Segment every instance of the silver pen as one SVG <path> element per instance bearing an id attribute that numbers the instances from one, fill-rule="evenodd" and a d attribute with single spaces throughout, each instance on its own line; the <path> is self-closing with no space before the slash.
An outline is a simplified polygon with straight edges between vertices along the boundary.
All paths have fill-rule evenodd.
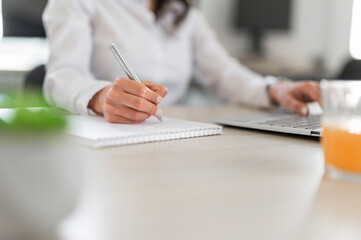
<path id="1" fill-rule="evenodd" d="M 129 79 L 133 80 L 142 84 L 143 84 L 139 79 L 135 73 L 125 59 L 116 48 L 115 44 L 113 44 L 110 46 L 109 47 L 113 54 L 116 59 L 123 69 L 127 75 Z M 160 116 L 159 115 L 158 120 L 162 122 L 162 116 Z"/>

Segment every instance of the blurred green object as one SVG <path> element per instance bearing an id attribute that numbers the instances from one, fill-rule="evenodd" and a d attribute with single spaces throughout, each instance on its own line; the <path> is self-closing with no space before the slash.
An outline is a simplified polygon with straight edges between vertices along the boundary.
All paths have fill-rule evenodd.
<path id="1" fill-rule="evenodd" d="M 12 105 L 10 98 L 7 95 L 3 94 L 0 93 L 0 108 L 4 108 L 9 107 Z"/>
<path id="2" fill-rule="evenodd" d="M 65 130 L 67 123 L 64 113 L 59 110 L 53 108 L 49 108 L 43 99 L 41 93 L 33 92 L 28 92 L 26 93 L 16 94 L 12 96 L 2 96 L 0 99 L 0 108 L 12 109 L 11 115 L 5 119 L 0 119 L 0 132 L 4 133 L 17 134 L 31 133 L 32 134 L 61 132 Z"/>
<path id="3" fill-rule="evenodd" d="M 9 96 L 9 95 L 0 94 L 0 108 L 17 108 L 24 107 L 22 108 L 29 107 L 49 107 L 49 106 L 45 101 L 40 91 L 24 91 L 26 92 L 21 92 L 13 93 L 13 94 Z"/>
<path id="4" fill-rule="evenodd" d="M 11 120 L 4 121 L 0 119 L 0 132 L 20 134 L 27 133 L 38 134 L 45 133 L 49 133 L 60 132 L 64 131 L 67 125 L 66 118 L 52 109 L 32 109 L 21 108 L 15 109 L 10 119 Z"/>
<path id="5" fill-rule="evenodd" d="M 14 129 L 28 131 L 36 132 L 41 131 L 59 131 L 63 130 L 66 126 L 66 121 L 64 117 L 54 115 L 54 112 L 51 112 L 50 109 L 43 109 L 39 111 L 31 111 L 27 109 L 17 109 L 15 115 L 10 123 L 10 127 Z"/>
<path id="6" fill-rule="evenodd" d="M 8 126 L 1 118 L 0 121 L 0 132 L 2 128 L 3 129 L 7 127 Z"/>

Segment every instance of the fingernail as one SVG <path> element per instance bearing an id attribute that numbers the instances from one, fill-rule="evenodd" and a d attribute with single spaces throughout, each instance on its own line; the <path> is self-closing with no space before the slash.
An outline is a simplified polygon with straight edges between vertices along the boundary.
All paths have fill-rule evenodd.
<path id="1" fill-rule="evenodd" d="M 301 110 L 302 115 L 307 115 L 308 114 L 308 110 L 307 107 L 303 107 Z"/>
<path id="2" fill-rule="evenodd" d="M 162 111 L 159 109 L 158 109 L 155 114 L 157 117 L 163 116 L 162 115 Z"/>
<path id="3" fill-rule="evenodd" d="M 158 96 L 156 102 L 157 100 L 158 105 L 159 104 L 163 101 L 163 98 L 159 96 Z"/>

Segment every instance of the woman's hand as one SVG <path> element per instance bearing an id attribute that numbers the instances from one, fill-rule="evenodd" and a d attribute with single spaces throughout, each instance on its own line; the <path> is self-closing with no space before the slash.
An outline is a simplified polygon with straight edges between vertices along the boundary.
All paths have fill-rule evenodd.
<path id="1" fill-rule="evenodd" d="M 306 104 L 307 103 L 316 101 L 320 103 L 320 86 L 318 83 L 309 81 L 304 81 L 302 82 L 279 82 L 269 89 L 269 93 L 271 98 L 273 102 L 286 108 L 294 111 L 300 114 L 305 116 L 309 114 L 309 110 Z"/>
<path id="2" fill-rule="evenodd" d="M 167 88 L 153 83 L 149 81 L 143 81 L 143 84 L 137 82 L 132 80 L 119 78 L 110 86 L 106 87 L 94 95 L 88 106 L 91 109 L 95 112 L 104 116 L 107 121 L 113 123 L 121 123 L 126 124 L 143 122 L 151 116 L 161 116 L 162 113 L 158 106 L 166 95 L 167 93 Z"/>

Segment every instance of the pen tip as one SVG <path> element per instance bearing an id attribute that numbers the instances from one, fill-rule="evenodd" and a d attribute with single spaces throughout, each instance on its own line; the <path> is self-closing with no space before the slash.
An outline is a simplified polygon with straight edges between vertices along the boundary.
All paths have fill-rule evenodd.
<path id="1" fill-rule="evenodd" d="M 161 116 L 157 117 L 160 122 L 163 122 L 163 120 Z"/>

